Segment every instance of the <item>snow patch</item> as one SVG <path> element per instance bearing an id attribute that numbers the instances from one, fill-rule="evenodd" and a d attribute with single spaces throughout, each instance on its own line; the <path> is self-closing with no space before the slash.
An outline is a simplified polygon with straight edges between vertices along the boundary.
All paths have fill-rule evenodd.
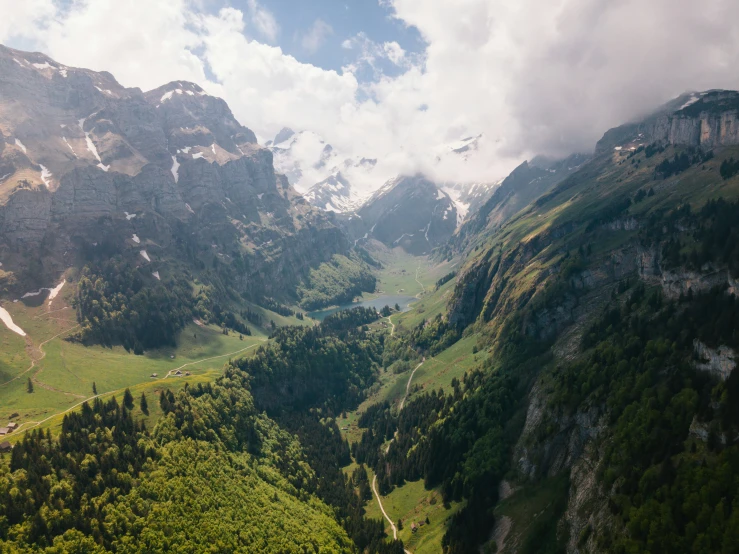
<path id="1" fill-rule="evenodd" d="M 154 272 L 152 274 L 157 280 L 161 281 L 160 275 L 158 271 Z"/>
<path id="2" fill-rule="evenodd" d="M 138 234 L 133 234 L 132 237 L 132 239 L 135 243 L 140 244 L 140 238 L 136 235 Z"/>
<path id="3" fill-rule="evenodd" d="M 177 153 L 181 153 L 188 154 L 189 152 L 192 148 L 191 146 L 188 146 L 177 150 Z"/>
<path id="4" fill-rule="evenodd" d="M 18 139 L 16 137 L 15 142 L 16 146 L 18 146 L 23 152 L 25 154 L 27 153 L 27 149 L 23 143 Z"/>
<path id="5" fill-rule="evenodd" d="M 177 184 L 178 181 L 178 172 L 180 165 L 177 160 L 176 156 L 172 156 L 173 164 L 171 169 L 174 179 Z"/>
<path id="6" fill-rule="evenodd" d="M 151 262 L 151 260 L 146 250 L 142 250 L 141 249 L 140 254 L 147 262 Z"/>
<path id="7" fill-rule="evenodd" d="M 36 68 L 40 70 L 47 69 L 54 69 L 54 67 L 47 62 L 42 63 L 44 64 L 36 63 L 31 64 Z"/>
<path id="8" fill-rule="evenodd" d="M 436 200 L 441 200 L 447 197 L 446 196 L 441 190 L 437 190 L 437 193 Z"/>
<path id="9" fill-rule="evenodd" d="M 203 154 L 204 153 L 200 152 L 192 155 L 192 159 L 196 159 L 203 158 Z"/>
<path id="10" fill-rule="evenodd" d="M 19 65 L 19 66 L 24 67 L 24 64 L 22 62 L 15 58 L 13 58 L 13 61 Z"/>
<path id="11" fill-rule="evenodd" d="M 174 91 L 168 91 L 161 97 L 160 102 L 164 102 L 172 98 Z"/>
<path id="12" fill-rule="evenodd" d="M 63 279 L 57 286 L 51 289 L 47 289 L 49 290 L 49 305 L 54 300 L 59 293 L 63 287 L 66 281 L 66 280 Z"/>
<path id="13" fill-rule="evenodd" d="M 217 155 L 216 152 L 216 146 L 214 142 L 211 147 L 212 153 L 213 151 L 214 156 Z"/>
<path id="14" fill-rule="evenodd" d="M 0 307 L 0 318 L 3 322 L 8 328 L 10 330 L 16 333 L 21 336 L 26 336 L 26 333 L 18 326 L 14 323 L 11 316 L 4 307 Z"/>
<path id="15" fill-rule="evenodd" d="M 67 78 L 68 76 L 67 69 L 62 69 L 59 71 L 62 77 Z"/>
<path id="16" fill-rule="evenodd" d="M 700 96 L 696 96 L 695 94 L 691 94 L 691 97 L 678 109 L 680 110 L 684 109 L 698 101 L 700 98 Z"/>
<path id="17" fill-rule="evenodd" d="M 129 214 L 129 213 L 124 211 L 125 216 L 128 221 L 129 219 L 129 221 L 137 216 L 137 214 Z"/>
<path id="18" fill-rule="evenodd" d="M 44 165 L 40 164 L 39 163 L 39 167 L 41 168 L 41 178 L 44 184 L 47 188 L 50 188 L 50 184 L 51 184 L 50 180 L 52 176 L 52 174 Z"/>
<path id="19" fill-rule="evenodd" d="M 62 136 L 63 140 L 68 147 L 76 158 L 78 157 L 75 152 L 73 148 L 66 138 L 66 137 Z"/>
<path id="20" fill-rule="evenodd" d="M 94 87 L 99 91 L 99 92 L 104 93 L 111 95 L 113 94 L 112 91 L 111 91 L 107 89 L 103 89 L 97 86 Z"/>
<path id="21" fill-rule="evenodd" d="M 614 147 L 614 150 L 618 151 L 622 150 L 622 146 L 618 146 Z"/>
<path id="22" fill-rule="evenodd" d="M 188 211 L 189 212 L 193 214 L 195 213 L 194 211 L 188 203 L 186 203 L 185 206 Z"/>
<path id="23" fill-rule="evenodd" d="M 87 146 L 88 149 L 98 161 L 97 167 L 101 169 L 106 172 L 110 169 L 110 165 L 105 165 L 103 164 L 96 147 L 90 136 L 89 132 L 84 131 L 84 125 L 86 118 L 81 118 L 78 122 L 80 129 L 84 132 Z"/>
<path id="24" fill-rule="evenodd" d="M 13 174 L 11 173 L 13 172 L 9 173 L 0 177 L 0 182 L 2 182 Z"/>
<path id="25" fill-rule="evenodd" d="M 40 295 L 43 291 L 48 289 L 42 288 L 38 290 L 39 291 L 28 292 L 21 296 L 21 299 L 32 297 Z"/>

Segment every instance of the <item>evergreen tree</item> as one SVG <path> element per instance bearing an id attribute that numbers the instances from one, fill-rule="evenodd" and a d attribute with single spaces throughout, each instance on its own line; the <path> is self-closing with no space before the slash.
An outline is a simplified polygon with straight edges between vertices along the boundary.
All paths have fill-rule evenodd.
<path id="1" fill-rule="evenodd" d="M 132 394 L 128 388 L 127 387 L 124 393 L 123 402 L 123 403 L 126 408 L 130 410 L 133 408 L 134 404 L 134 399 L 132 395 Z"/>
<path id="2" fill-rule="evenodd" d="M 26 388 L 28 393 L 33 393 L 34 391 L 34 386 L 32 381 L 30 377 L 29 377 L 27 381 L 27 385 Z"/>
<path id="3" fill-rule="evenodd" d="M 92 387 L 93 394 L 95 395 L 99 394 L 97 392 L 96 384 L 97 383 L 93 382 Z"/>
<path id="4" fill-rule="evenodd" d="M 148 404 L 145 394 L 143 391 L 140 400 L 140 408 L 142 412 L 143 413 L 148 416 L 149 415 Z"/>

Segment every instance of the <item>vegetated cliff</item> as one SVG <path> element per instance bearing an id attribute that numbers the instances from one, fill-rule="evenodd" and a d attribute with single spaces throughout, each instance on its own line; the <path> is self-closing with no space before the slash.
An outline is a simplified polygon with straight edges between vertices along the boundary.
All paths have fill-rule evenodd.
<path id="1" fill-rule="evenodd" d="M 295 299 L 295 289 L 311 268 L 348 249 L 349 243 L 340 230 L 292 190 L 283 176 L 275 174 L 271 152 L 257 145 L 254 133 L 237 121 L 223 100 L 210 96 L 196 84 L 176 81 L 148 92 L 121 87 L 110 74 L 65 66 L 43 55 L 0 48 L 0 262 L 23 288 L 35 277 L 47 285 L 68 267 L 82 264 L 96 254 L 121 253 L 165 279 L 169 271 L 214 269 L 230 279 L 230 287 L 253 298 L 268 297 Z"/>
<path id="2" fill-rule="evenodd" d="M 735 115 L 736 93 L 706 93 L 686 107 L 680 98 L 676 109 L 621 135 L 618 143 L 607 143 L 621 132 L 608 131 L 594 158 L 495 231 L 474 236 L 476 249 L 459 273 L 448 314 L 449 324 L 460 329 L 472 325 L 498 353 L 506 353 L 523 339 L 549 346 L 554 357 L 541 368 L 526 401 L 525 425 L 512 452 L 508 478 L 516 493 L 499 506 L 495 536 L 505 539 L 505 552 L 526 551 L 533 537 L 555 537 L 567 552 L 648 551 L 648 543 L 664 551 L 695 550 L 700 533 L 714 533 L 707 543 L 718 549 L 729 541 L 737 511 L 725 505 L 726 524 L 700 520 L 687 503 L 687 495 L 698 494 L 699 482 L 731 495 L 734 488 L 722 485 L 712 469 L 699 476 L 692 470 L 700 461 L 717 470 L 733 456 L 738 421 L 733 415 L 737 312 L 739 231 L 734 221 L 739 212 L 739 179 L 720 174 L 721 163 L 739 153 L 728 123 Z M 697 147 L 712 154 L 666 178 L 657 166 Z M 546 498 L 560 478 L 568 478 L 567 488 L 543 512 L 520 514 L 533 494 Z M 691 126 L 711 130 L 697 135 L 680 130 Z M 665 516 L 657 527 L 657 512 Z"/>
<path id="3" fill-rule="evenodd" d="M 451 255 L 472 246 L 476 238 L 494 232 L 518 212 L 539 196 L 547 192 L 582 166 L 591 157 L 584 154 L 575 154 L 563 160 L 552 160 L 542 157 L 534 158 L 531 162 L 525 161 L 510 173 L 486 201 L 475 210 L 471 210 L 467 219 L 460 227 L 441 251 L 441 255 Z"/>

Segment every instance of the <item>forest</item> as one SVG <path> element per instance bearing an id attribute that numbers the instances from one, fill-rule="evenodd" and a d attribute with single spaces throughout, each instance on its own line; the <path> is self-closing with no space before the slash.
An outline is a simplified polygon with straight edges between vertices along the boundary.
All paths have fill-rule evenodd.
<path id="1" fill-rule="evenodd" d="M 352 254 L 348 257 L 336 254 L 329 262 L 322 263 L 318 268 L 311 269 L 307 278 L 298 288 L 301 308 L 308 310 L 314 310 L 333 305 L 349 303 L 364 292 L 374 292 L 376 285 L 376 279 L 369 266 L 358 254 Z"/>

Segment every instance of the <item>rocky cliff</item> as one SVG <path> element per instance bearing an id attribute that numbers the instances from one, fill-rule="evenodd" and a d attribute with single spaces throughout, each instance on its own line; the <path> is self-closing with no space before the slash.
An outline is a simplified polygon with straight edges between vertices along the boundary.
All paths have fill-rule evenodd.
<path id="1" fill-rule="evenodd" d="M 410 253 L 418 255 L 427 253 L 447 241 L 457 227 L 457 208 L 451 197 L 434 183 L 420 175 L 410 177 L 406 176 L 390 180 L 367 200 L 357 212 L 344 219 L 344 226 L 357 243 L 372 237 L 390 247 L 401 247 Z"/>
<path id="2" fill-rule="evenodd" d="M 182 257 L 176 250 L 186 244 L 192 254 L 212 264 L 211 257 L 228 266 L 240 259 L 236 282 L 242 291 L 255 295 L 288 295 L 310 268 L 347 249 L 348 243 L 340 230 L 293 191 L 285 178 L 275 173 L 271 152 L 257 145 L 254 133 L 236 120 L 224 100 L 211 96 L 194 83 L 173 82 L 148 92 L 123 87 L 108 73 L 64 66 L 43 55 L 0 47 L 0 261 L 7 272 L 24 273 L 30 259 L 41 259 L 44 273 L 52 274 L 84 260 L 84 253 L 105 243 L 115 251 L 127 252 L 141 263 L 150 263 L 138 250 L 145 250 L 152 264 Z"/>
<path id="3" fill-rule="evenodd" d="M 659 110 L 640 121 L 624 125 L 608 131 L 596 146 L 596 152 L 600 153 L 616 148 L 628 141 L 640 140 L 646 143 L 653 143 L 702 147 L 708 149 L 739 144 L 739 95 L 736 91 L 712 90 L 703 92 L 688 93 L 679 97 L 663 106 Z"/>

